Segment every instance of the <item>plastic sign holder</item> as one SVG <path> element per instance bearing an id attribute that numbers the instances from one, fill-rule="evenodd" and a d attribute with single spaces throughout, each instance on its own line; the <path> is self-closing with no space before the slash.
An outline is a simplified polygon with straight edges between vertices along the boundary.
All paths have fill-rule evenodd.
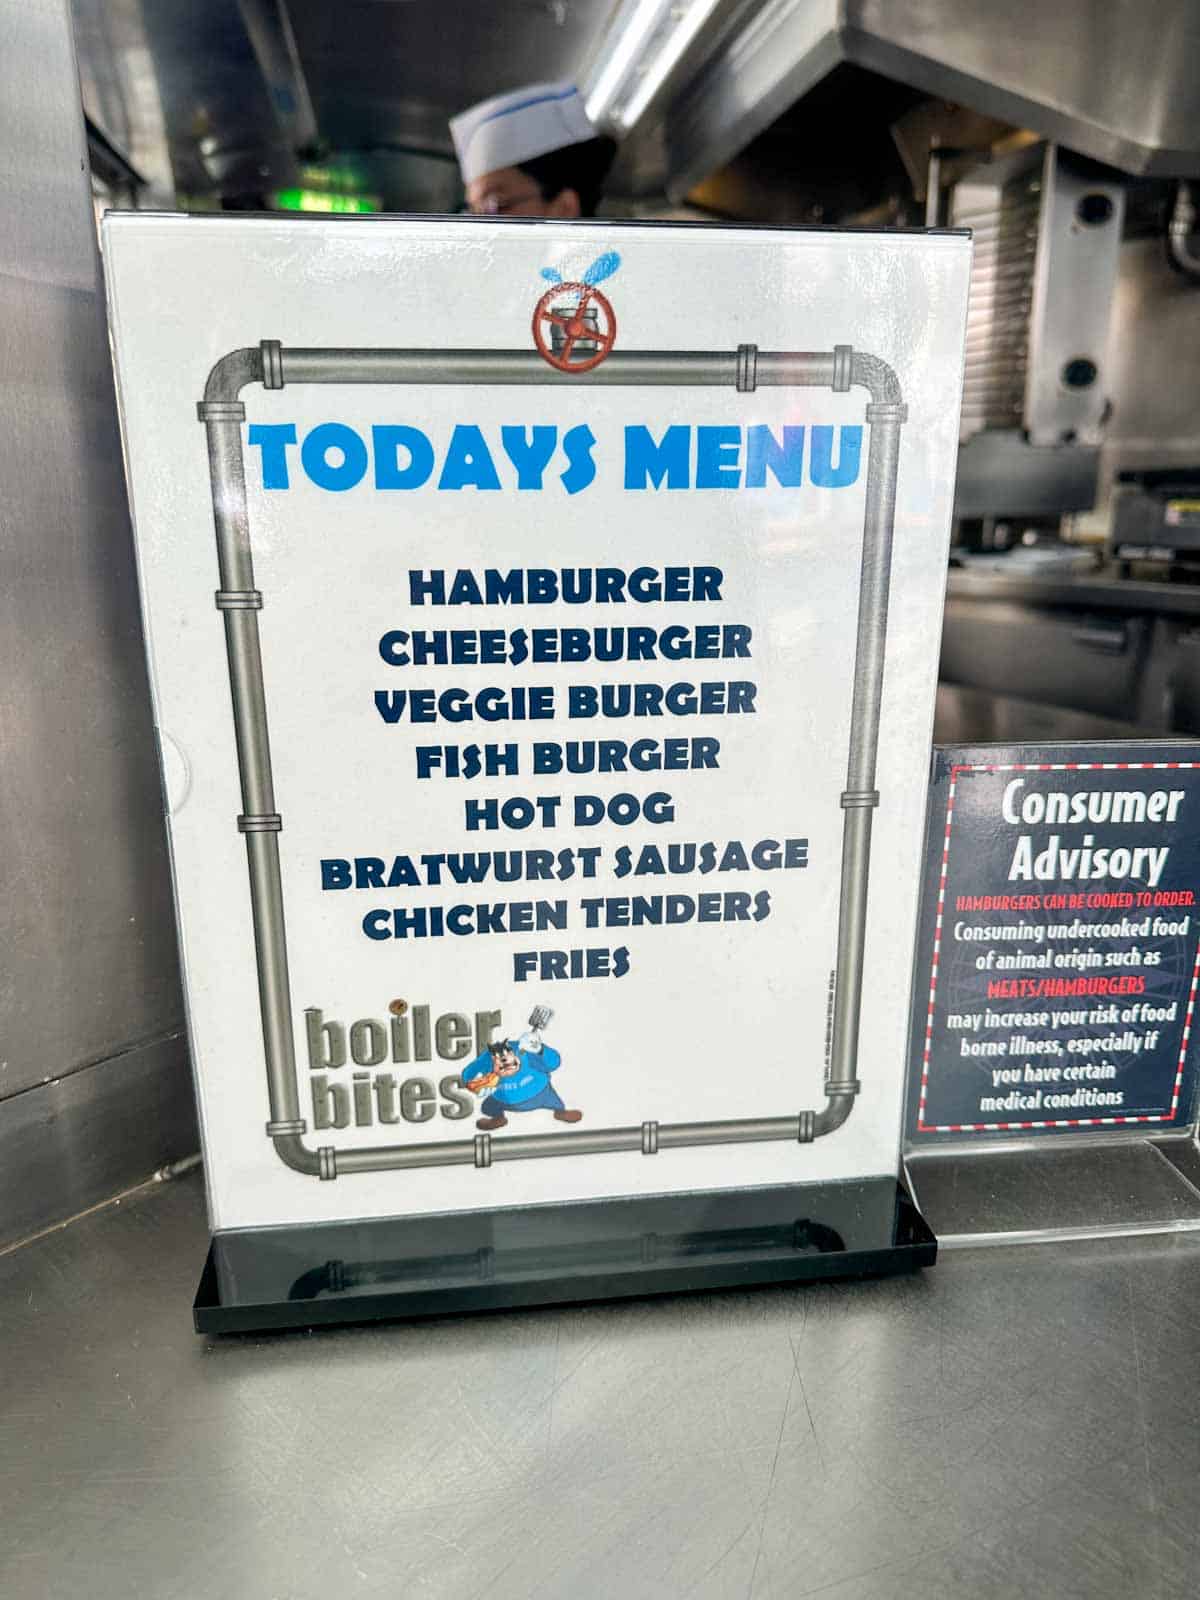
<path id="1" fill-rule="evenodd" d="M 247 851 L 271 1117 L 265 1129 L 280 1160 L 293 1171 L 330 1182 L 342 1175 L 457 1162 L 488 1168 L 493 1162 L 633 1150 L 648 1158 L 673 1148 L 777 1140 L 806 1143 L 835 1131 L 850 1115 L 860 1088 L 857 1063 L 873 808 L 880 802 L 875 780 L 900 431 L 907 414 L 895 376 L 883 361 L 841 345 L 829 353 L 761 353 L 751 344 L 732 352 L 648 352 L 614 357 L 592 381 L 642 385 L 715 384 L 751 394 L 759 384 L 867 389 L 871 436 L 865 498 L 861 592 L 844 811 L 840 905 L 824 1107 L 786 1117 L 666 1124 L 650 1119 L 631 1127 L 392 1145 L 346 1151 L 305 1145 L 293 1043 L 278 835 L 258 623 L 264 597 L 255 583 L 242 451 L 243 391 L 249 383 L 280 390 L 288 383 L 463 384 L 545 384 L 546 364 L 525 351 L 284 350 L 275 340 L 229 353 L 215 365 L 196 410 L 207 431 L 220 584 L 215 603 L 224 620 L 243 808 L 237 822 Z M 282 1298 L 272 1298 L 253 1266 L 263 1248 L 253 1235 L 249 1256 L 228 1238 L 215 1242 L 195 1305 L 198 1331 L 220 1331 L 296 1320 L 427 1313 L 629 1293 L 905 1270 L 934 1262 L 936 1243 L 901 1188 L 884 1179 L 870 1185 L 836 1185 L 802 1198 L 791 1190 L 769 1191 L 770 1201 L 714 1204 L 714 1195 L 618 1203 L 615 1252 L 588 1236 L 578 1207 L 540 1210 L 532 1229 L 514 1211 L 453 1223 L 455 1249 L 404 1254 L 398 1241 L 428 1238 L 429 1227 L 388 1223 L 352 1230 L 363 1259 L 356 1265 L 311 1263 L 305 1252 L 329 1250 L 325 1235 L 306 1228 L 282 1247 L 288 1260 L 306 1263 Z M 700 1230 L 699 1219 L 715 1210 L 773 1219 L 748 1227 Z M 495 1241 L 526 1232 L 539 1242 L 507 1250 Z M 272 1261 L 282 1241 L 271 1236 Z"/>
<path id="2" fill-rule="evenodd" d="M 1196 1145 L 1197 1051 L 1194 1022 L 1200 971 L 1200 741 L 943 747 L 934 751 L 924 896 L 913 992 L 906 1168 L 944 1243 L 1000 1243 L 1200 1228 L 1200 1157 Z"/>
<path id="3" fill-rule="evenodd" d="M 907 729 L 884 727 L 885 706 L 927 728 L 953 463 L 967 243 L 960 236 L 882 238 L 539 225 L 109 221 L 107 265 L 149 648 L 170 795 L 170 829 L 215 1236 L 195 1306 L 204 1333 L 909 1270 L 933 1263 L 937 1243 L 897 1179 L 902 1044 L 895 950 L 906 951 L 916 880 L 921 773 Z M 329 892 L 413 882 L 413 862 L 484 861 L 473 832 L 487 803 L 454 781 L 480 745 L 429 747 L 395 732 L 409 683 L 477 683 L 485 668 L 420 675 L 390 644 L 433 620 L 496 623 L 514 630 L 505 648 L 574 635 L 637 640 L 639 702 L 658 708 L 665 668 L 644 642 L 689 633 L 671 602 L 720 603 L 704 652 L 720 637 L 745 681 L 674 687 L 707 736 L 724 710 L 756 712 L 769 681 L 772 721 L 692 741 L 707 786 L 593 779 L 609 821 L 582 837 L 563 831 L 535 841 L 585 861 L 604 898 L 550 902 L 547 927 L 629 926 L 630 908 L 660 924 L 659 901 L 740 919 L 730 930 L 665 930 L 631 950 L 552 951 L 548 959 L 517 938 L 417 943 L 455 917 L 452 933 L 479 932 L 465 912 L 493 912 L 483 932 L 507 932 L 501 906 L 383 910 Z M 835 264 L 841 251 L 873 283 L 865 256 L 883 251 L 898 305 L 873 302 L 866 331 L 908 356 L 901 370 L 876 350 L 833 340 L 825 349 L 721 345 L 724 329 L 744 330 L 741 306 L 725 291 L 734 251 L 760 266 L 808 267 L 830 303 L 820 320 L 854 324 Z M 625 597 L 646 572 L 690 574 L 696 590 L 667 577 L 637 620 L 675 626 L 605 628 L 616 617 L 553 602 L 533 611 L 524 574 L 565 559 L 547 548 L 534 454 L 561 438 L 569 463 L 555 505 L 574 540 L 573 564 L 595 563 L 593 601 Z M 609 683 L 581 654 L 540 669 L 544 690 L 524 670 L 492 669 L 516 708 L 542 696 L 540 731 L 509 723 L 490 793 L 538 789 L 521 735 L 627 731 L 619 722 L 579 729 L 564 711 L 580 682 Z M 207 439 L 207 520 L 228 684 L 223 710 L 191 538 L 199 528 L 189 445 L 168 390 L 183 365 L 203 382 L 197 416 Z M 639 250 L 643 296 L 678 295 L 680 251 L 715 333 L 711 348 L 641 342 L 623 291 Z M 620 898 L 621 877 L 676 842 L 755 827 L 744 818 L 746 768 L 755 759 L 776 819 L 761 847 L 680 844 L 675 896 Z M 464 300 L 453 285 L 483 240 L 523 272 L 550 251 L 563 265 L 512 329 L 531 341 L 489 348 L 510 312 L 503 273 Z M 284 320 L 337 331 L 328 344 L 260 337 L 279 324 L 278 271 L 314 262 Z M 186 298 L 207 269 L 238 276 L 240 295 L 198 333 Z M 279 635 L 339 588 L 344 602 L 313 637 L 312 664 L 288 662 Z M 422 614 L 463 585 L 470 606 L 493 601 L 479 574 L 502 551 L 493 616 Z M 733 1005 L 668 1024 L 655 1008 L 723 982 Z M 337 334 L 386 317 L 433 331 L 430 343 L 356 341 Z M 479 1010 L 473 1023 L 446 1003 L 461 982 L 511 991 L 501 1010 Z M 703 879 L 715 863 L 744 874 L 784 866 L 809 872 L 770 890 Z M 509 868 L 545 878 L 547 854 L 506 819 Z M 803 672 L 836 690 L 789 731 L 786 702 Z M 677 793 L 691 804 L 689 824 L 638 835 L 616 811 L 645 804 L 644 822 L 673 819 Z M 386 826 L 413 834 L 392 867 L 346 836 L 377 840 Z M 592 1068 L 609 1073 L 583 1113 L 560 1098 Z M 385 229 L 404 297 L 372 280 Z M 222 799 L 240 788 L 239 886 Z M 670 492 L 765 489 L 695 509 Z M 139 324 L 150 271 L 160 314 L 159 338 Z M 502 434 L 516 481 L 503 483 L 485 442 Z M 380 659 L 404 671 L 398 696 L 376 690 Z M 794 494 L 809 451 L 813 531 Z M 736 1038 L 762 1065 L 731 1073 L 727 1053 Z M 347 576 L 383 569 L 383 602 Z M 238 901 L 232 941 L 220 943 L 213 920 Z M 877 812 L 890 870 L 871 870 Z M 904 427 L 915 404 L 920 449 L 906 456 Z M 423 1061 L 459 1062 L 438 1082 L 420 1075 Z M 380 986 L 433 996 L 378 1004 Z M 893 585 L 893 547 L 903 548 L 908 588 Z M 436 284 L 455 316 L 419 306 Z M 386 809 L 370 780 L 379 769 L 394 787 Z M 326 758 L 314 765 L 297 706 Z M 326 553 L 331 532 L 346 546 L 339 566 Z M 441 477 L 430 478 L 435 450 L 446 449 Z"/>

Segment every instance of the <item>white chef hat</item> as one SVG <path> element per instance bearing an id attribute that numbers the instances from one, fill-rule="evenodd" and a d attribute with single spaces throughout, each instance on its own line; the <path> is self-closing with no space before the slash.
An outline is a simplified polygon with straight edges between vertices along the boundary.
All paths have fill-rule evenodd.
<path id="1" fill-rule="evenodd" d="M 564 81 L 535 84 L 483 101 L 451 119 L 449 125 L 464 183 L 469 183 L 486 174 L 596 137 L 598 131 L 587 115 L 581 95 L 573 83 Z"/>

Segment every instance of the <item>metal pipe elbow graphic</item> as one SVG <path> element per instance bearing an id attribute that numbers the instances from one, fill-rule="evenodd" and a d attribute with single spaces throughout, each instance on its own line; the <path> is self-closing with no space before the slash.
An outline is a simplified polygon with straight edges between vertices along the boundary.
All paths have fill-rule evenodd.
<path id="1" fill-rule="evenodd" d="M 832 1093 L 827 1087 L 828 1099 L 825 1107 L 815 1115 L 813 1125 L 813 1139 L 823 1137 L 837 1130 L 847 1121 L 851 1113 L 860 1086 L 856 1083 Z"/>
<path id="2" fill-rule="evenodd" d="M 283 1164 L 292 1170 L 307 1176 L 322 1176 L 321 1152 L 310 1150 L 304 1145 L 301 1134 L 305 1129 L 302 1123 L 300 1132 L 273 1135 L 273 1142 L 275 1150 Z"/>
<path id="3" fill-rule="evenodd" d="M 477 350 L 289 349 L 271 340 L 229 352 L 212 367 L 196 412 L 206 426 L 220 585 L 214 601 L 224 621 L 242 806 L 236 826 L 245 835 L 270 1117 L 266 1129 L 279 1158 L 292 1172 L 329 1181 L 342 1174 L 456 1164 L 485 1168 L 504 1160 L 624 1152 L 650 1157 L 677 1147 L 769 1141 L 811 1142 L 836 1132 L 848 1120 L 860 1090 L 858 1068 L 872 817 L 880 798 L 875 783 L 901 427 L 907 417 L 898 376 L 883 359 L 842 344 L 827 352 L 762 352 L 749 343 L 731 351 L 616 352 L 581 378 L 558 374 L 533 351 Z M 299 1100 L 278 839 L 283 823 L 275 802 L 258 620 L 264 597 L 255 586 L 241 430 L 246 413 L 240 394 L 251 383 L 278 390 L 291 383 L 450 384 L 541 385 L 565 382 L 608 385 L 720 386 L 751 394 L 758 386 L 825 387 L 841 394 L 858 385 L 870 395 L 865 415 L 869 436 L 854 679 L 843 817 L 841 882 L 824 1107 L 781 1117 L 671 1124 L 514 1136 L 360 1148 L 306 1147 Z"/>
<path id="4" fill-rule="evenodd" d="M 234 349 L 218 360 L 210 371 L 204 390 L 203 403 L 212 404 L 236 402 L 240 400 L 241 390 L 251 383 L 263 381 L 263 363 L 261 346 Z"/>
<path id="5" fill-rule="evenodd" d="M 851 383 L 867 390 L 873 403 L 877 405 L 900 406 L 902 402 L 902 394 L 897 376 L 888 363 L 873 355 L 859 352 L 852 352 L 850 361 Z"/>

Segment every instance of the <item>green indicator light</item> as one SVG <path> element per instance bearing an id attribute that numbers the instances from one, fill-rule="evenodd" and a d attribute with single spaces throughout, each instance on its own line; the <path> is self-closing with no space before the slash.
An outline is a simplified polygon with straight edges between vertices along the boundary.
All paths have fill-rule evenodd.
<path id="1" fill-rule="evenodd" d="M 275 209 L 282 210 L 321 213 L 352 214 L 370 214 L 379 210 L 380 204 L 378 196 L 359 194 L 333 193 L 297 188 L 278 190 L 271 198 Z"/>

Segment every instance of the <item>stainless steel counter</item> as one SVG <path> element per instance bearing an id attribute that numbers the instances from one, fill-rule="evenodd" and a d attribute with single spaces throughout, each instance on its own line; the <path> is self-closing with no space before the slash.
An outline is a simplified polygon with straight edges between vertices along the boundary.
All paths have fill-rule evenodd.
<path id="1" fill-rule="evenodd" d="M 979 689 L 939 683 L 936 697 L 933 742 L 937 744 L 1008 743 L 1071 740 L 1092 741 L 1141 738 L 1143 734 L 1135 724 Z"/>
<path id="2" fill-rule="evenodd" d="M 1200 733 L 1200 585 L 1121 579 L 1107 569 L 1071 570 L 1071 556 L 1019 551 L 1007 558 L 973 557 L 949 571 L 940 674 L 948 684 L 1134 726 L 1141 738 Z M 1018 717 L 1013 724 L 1016 737 L 1034 738 Z"/>
<path id="3" fill-rule="evenodd" d="M 0 1591 L 10 1600 L 154 1596 L 156 1600 L 308 1600 L 308 1596 L 609 1600 L 761 1600 L 1040 1597 L 1193 1597 L 1200 1560 L 1200 1239 L 1184 1236 L 1074 1246 L 955 1251 L 924 1277 L 205 1342 L 190 1332 L 190 1303 L 206 1240 L 200 1184 L 193 1179 L 147 1190 L 0 1259 Z"/>
<path id="4" fill-rule="evenodd" d="M 1185 619 L 1200 617 L 1200 584 L 1121 577 L 1112 566 L 1093 567 L 1080 557 L 1073 568 L 1066 561 L 1034 563 L 1021 560 L 1024 551 L 1007 557 L 967 557 L 948 570 L 947 593 L 948 600 L 1004 601 L 1034 607 L 1065 607 L 1093 612 L 1134 613 Z"/>

